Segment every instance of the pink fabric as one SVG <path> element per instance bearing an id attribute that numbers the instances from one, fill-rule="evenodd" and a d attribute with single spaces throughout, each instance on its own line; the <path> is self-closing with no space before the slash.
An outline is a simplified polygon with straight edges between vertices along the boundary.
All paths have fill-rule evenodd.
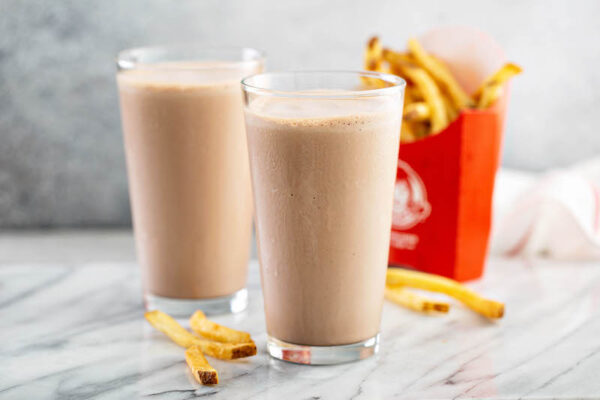
<path id="1" fill-rule="evenodd" d="M 600 260 L 600 157 L 566 169 L 550 171 L 542 174 L 536 174 L 507 170 L 500 170 L 494 198 L 494 218 L 492 242 L 492 251 L 497 254 L 513 256 L 518 255 L 534 256 L 539 255 L 562 260 Z"/>

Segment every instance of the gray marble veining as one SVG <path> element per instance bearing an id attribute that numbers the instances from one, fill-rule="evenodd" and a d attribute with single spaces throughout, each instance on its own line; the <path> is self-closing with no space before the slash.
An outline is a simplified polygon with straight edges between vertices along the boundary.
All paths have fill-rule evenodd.
<path id="1" fill-rule="evenodd" d="M 216 317 L 218 322 L 251 332 L 259 347 L 258 357 L 232 362 L 210 360 L 219 371 L 221 384 L 210 388 L 198 385 L 187 371 L 182 350 L 150 327 L 144 320 L 138 268 L 133 263 L 39 264 L 5 264 L 0 267 L 0 399 L 186 399 L 200 397 L 217 399 L 329 399 L 564 398 L 600 398 L 600 265 L 496 260 L 491 261 L 485 279 L 471 286 L 488 296 L 504 300 L 507 305 L 506 318 L 497 322 L 489 322 L 455 304 L 446 316 L 423 316 L 388 303 L 384 306 L 381 352 L 376 356 L 360 362 L 326 367 L 301 366 L 273 360 L 265 352 L 265 332 L 257 265 L 252 261 L 249 276 L 250 308 L 241 314 Z"/>

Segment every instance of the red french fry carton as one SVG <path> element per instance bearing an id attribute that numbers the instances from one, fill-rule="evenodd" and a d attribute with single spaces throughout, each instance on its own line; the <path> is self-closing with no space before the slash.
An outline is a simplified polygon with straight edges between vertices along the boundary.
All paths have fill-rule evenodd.
<path id="1" fill-rule="evenodd" d="M 440 133 L 412 143 L 403 143 L 400 148 L 395 194 L 389 260 L 390 265 L 405 266 L 463 281 L 477 278 L 482 275 L 487 253 L 491 226 L 492 200 L 496 173 L 500 162 L 505 111 L 509 90 L 505 90 L 503 96 L 488 110 L 466 110 L 454 121 Z M 481 82 L 505 62 L 503 52 L 494 41 L 482 33 L 468 28 L 447 28 L 430 32 L 420 39 L 424 47 L 433 54 L 443 59 L 459 82 L 469 94 L 474 92 Z"/>

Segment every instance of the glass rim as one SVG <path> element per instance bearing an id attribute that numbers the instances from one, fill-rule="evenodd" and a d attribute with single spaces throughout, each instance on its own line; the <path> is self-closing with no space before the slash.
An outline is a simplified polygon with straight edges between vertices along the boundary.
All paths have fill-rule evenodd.
<path id="1" fill-rule="evenodd" d="M 119 70 L 131 70 L 142 68 L 165 70 L 190 71 L 202 71 L 218 69 L 235 69 L 256 64 L 261 64 L 265 62 L 266 56 L 264 52 L 255 48 L 239 46 L 205 46 L 200 44 L 188 43 L 175 43 L 173 44 L 155 45 L 134 47 L 122 50 L 117 53 L 116 59 L 116 64 Z M 223 64 L 216 67 L 207 65 L 182 66 L 159 64 L 159 62 L 153 62 L 141 61 L 137 58 L 141 55 L 156 51 L 165 51 L 192 50 L 199 53 L 214 54 L 215 58 L 209 61 L 223 61 Z M 203 61 L 202 59 L 194 60 L 187 60 L 183 59 L 165 60 L 166 61 Z M 226 55 L 233 56 L 238 56 L 231 59 L 227 59 Z M 249 55 L 248 59 L 244 59 L 245 54 Z"/>
<path id="2" fill-rule="evenodd" d="M 242 79 L 241 84 L 244 91 L 256 94 L 278 97 L 297 98 L 320 99 L 346 99 L 360 97 L 369 97 L 390 95 L 403 89 L 406 87 L 406 82 L 403 78 L 392 74 L 372 71 L 356 70 L 300 70 L 296 71 L 287 71 L 267 72 L 255 74 Z M 319 93 L 309 93 L 296 90 L 290 90 L 272 89 L 254 84 L 250 81 L 261 77 L 272 76 L 319 75 L 320 74 L 351 75 L 359 77 L 378 79 L 392 85 L 387 87 L 362 90 L 344 90 L 343 94 Z"/>

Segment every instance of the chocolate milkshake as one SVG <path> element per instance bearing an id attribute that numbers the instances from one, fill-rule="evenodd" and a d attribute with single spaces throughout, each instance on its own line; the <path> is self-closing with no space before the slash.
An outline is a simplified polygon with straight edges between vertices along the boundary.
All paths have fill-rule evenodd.
<path id="1" fill-rule="evenodd" d="M 243 102 L 239 82 L 242 77 L 261 70 L 261 61 L 247 63 L 215 62 L 166 62 L 120 71 L 117 78 L 118 82 L 138 260 L 141 266 L 147 306 L 182 315 L 198 307 L 210 312 L 226 311 L 246 305 L 234 304 L 227 298 L 244 289 L 251 234 L 252 204 L 246 140 L 243 117 Z M 221 306 L 213 298 L 224 298 Z"/>
<path id="2" fill-rule="evenodd" d="M 320 363 L 306 358 L 307 350 L 303 348 L 304 360 L 285 356 L 291 344 L 307 346 L 333 346 L 357 343 L 376 337 L 379 329 L 387 262 L 400 128 L 402 88 L 388 88 L 392 94 L 362 98 L 343 91 L 323 91 L 297 92 L 298 98 L 247 94 L 246 123 L 256 209 L 256 223 L 267 328 L 270 337 L 286 344 L 285 350 L 271 348 L 276 346 L 270 342 L 271 355 L 292 361 Z"/>

